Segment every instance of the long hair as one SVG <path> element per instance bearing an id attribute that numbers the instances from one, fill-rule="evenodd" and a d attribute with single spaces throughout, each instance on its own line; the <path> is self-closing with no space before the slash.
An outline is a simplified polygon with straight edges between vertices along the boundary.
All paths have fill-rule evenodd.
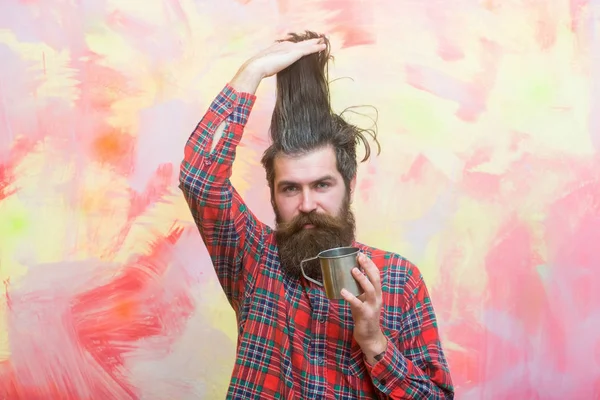
<path id="1" fill-rule="evenodd" d="M 376 130 L 359 128 L 345 121 L 342 114 L 335 114 L 331 108 L 328 75 L 328 61 L 333 58 L 330 54 L 330 44 L 327 37 L 307 30 L 304 34 L 291 34 L 286 40 L 297 42 L 322 37 L 327 47 L 323 51 L 305 56 L 277 74 L 276 102 L 272 116 L 270 129 L 271 145 L 264 153 L 261 161 L 266 171 L 267 179 L 273 196 L 274 172 L 274 158 L 281 153 L 288 155 L 300 155 L 331 144 L 335 152 L 337 167 L 347 186 L 357 171 L 357 144 L 362 143 L 365 148 L 365 155 L 361 162 L 365 161 L 370 157 L 371 149 L 367 136 L 372 138 L 380 151 Z"/>

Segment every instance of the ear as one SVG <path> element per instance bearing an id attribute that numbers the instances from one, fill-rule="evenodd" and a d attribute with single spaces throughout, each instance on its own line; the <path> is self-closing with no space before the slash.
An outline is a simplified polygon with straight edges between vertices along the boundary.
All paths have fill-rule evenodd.
<path id="1" fill-rule="evenodd" d="M 353 199 L 354 191 L 355 193 L 356 180 L 356 176 L 355 176 L 351 179 L 350 184 L 350 198 Z"/>

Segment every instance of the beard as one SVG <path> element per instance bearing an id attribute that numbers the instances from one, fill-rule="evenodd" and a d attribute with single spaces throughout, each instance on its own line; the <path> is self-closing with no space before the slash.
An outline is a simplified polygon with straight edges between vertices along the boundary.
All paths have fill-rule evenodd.
<path id="1" fill-rule="evenodd" d="M 300 264 L 302 260 L 314 257 L 323 250 L 351 245 L 355 238 L 355 219 L 350 207 L 349 193 L 347 194 L 337 216 L 317 212 L 301 213 L 289 222 L 283 222 L 275 206 L 277 227 L 275 231 L 275 237 L 279 252 L 280 264 L 284 273 L 294 278 L 300 278 L 301 274 Z M 319 259 L 304 263 L 304 269 L 307 275 L 316 279 L 321 279 L 321 272 Z M 304 229 L 306 224 L 311 224 L 314 228 Z"/>

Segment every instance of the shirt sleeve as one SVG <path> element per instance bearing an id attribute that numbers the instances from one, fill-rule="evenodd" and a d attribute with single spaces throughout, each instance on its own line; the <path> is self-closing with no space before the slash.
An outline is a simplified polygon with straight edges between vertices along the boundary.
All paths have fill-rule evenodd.
<path id="1" fill-rule="evenodd" d="M 255 218 L 231 183 L 232 167 L 236 151 L 255 100 L 255 95 L 238 92 L 227 84 L 210 105 L 208 110 L 187 141 L 184 151 L 184 158 L 180 166 L 180 187 L 191 211 L 192 215 L 210 255 L 218 278 L 230 303 L 237 312 L 245 287 L 244 283 L 255 271 L 249 270 L 257 265 L 256 258 L 260 255 L 263 241 L 264 225 Z M 221 123 L 225 123 L 223 134 L 212 153 L 211 147 L 214 134 Z"/>
<path id="2" fill-rule="evenodd" d="M 434 399 L 454 399 L 454 391 L 449 369 L 441 345 L 434 310 L 426 286 L 420 273 L 416 272 L 416 267 L 408 281 L 406 293 L 409 297 L 402 311 L 402 329 L 395 335 L 388 337 L 388 345 L 382 358 L 373 365 L 365 364 L 367 369 L 370 374 L 375 387 L 379 392 L 380 398 L 401 399 L 413 398 Z M 418 277 L 413 281 L 412 276 Z"/>

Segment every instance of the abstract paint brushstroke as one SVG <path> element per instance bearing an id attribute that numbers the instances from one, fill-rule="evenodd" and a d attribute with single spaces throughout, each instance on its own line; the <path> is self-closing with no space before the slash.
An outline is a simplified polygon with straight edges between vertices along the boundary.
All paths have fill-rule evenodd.
<path id="1" fill-rule="evenodd" d="M 600 150 L 598 1 L 580 0 L 501 2 L 385 0 L 377 2 L 324 0 L 260 2 L 251 0 L 126 2 L 97 0 L 85 2 L 4 2 L 0 16 L 0 379 L 0 398 L 30 400 L 54 398 L 178 399 L 223 398 L 234 359 L 237 330 L 234 315 L 219 286 L 209 258 L 177 185 L 177 169 L 185 141 L 213 97 L 248 56 L 291 30 L 319 29 L 332 39 L 335 58 L 331 73 L 332 84 L 333 107 L 374 106 L 378 111 L 378 132 L 384 149 L 379 157 L 360 166 L 355 201 L 359 240 L 403 255 L 420 266 L 432 295 L 459 399 L 503 398 L 584 399 L 600 397 L 600 261 L 596 251 L 600 228 Z M 258 217 L 270 223 L 274 218 L 259 158 L 265 148 L 274 94 L 273 79 L 263 83 L 236 160 L 232 181 Z"/>

